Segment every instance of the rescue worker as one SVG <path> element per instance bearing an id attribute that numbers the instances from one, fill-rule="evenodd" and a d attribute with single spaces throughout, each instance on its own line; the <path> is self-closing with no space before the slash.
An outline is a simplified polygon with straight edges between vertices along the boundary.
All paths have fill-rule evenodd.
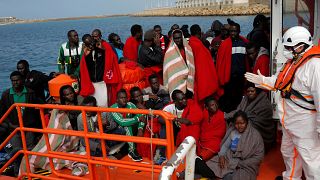
<path id="1" fill-rule="evenodd" d="M 284 66 L 277 76 L 265 77 L 258 70 L 258 75 L 251 73 L 246 73 L 245 76 L 248 81 L 255 83 L 258 87 L 281 92 L 281 98 L 279 99 L 278 106 L 280 121 L 282 125 L 283 134 L 281 146 L 281 150 L 285 164 L 287 170 L 282 173 L 283 179 L 288 180 L 300 180 L 302 175 L 302 168 L 307 180 L 319 180 L 320 176 L 320 106 L 319 102 L 320 94 L 320 46 L 313 46 L 311 34 L 306 28 L 300 26 L 296 26 L 287 30 L 283 36 L 283 43 L 284 47 L 283 54 L 288 59 Z"/>

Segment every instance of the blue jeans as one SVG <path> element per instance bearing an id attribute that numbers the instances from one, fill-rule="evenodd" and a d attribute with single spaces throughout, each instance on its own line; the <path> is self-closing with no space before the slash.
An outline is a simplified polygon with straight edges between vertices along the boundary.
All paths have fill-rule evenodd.
<path id="1" fill-rule="evenodd" d="M 107 133 L 108 134 L 124 135 L 126 134 L 126 133 L 123 127 L 119 126 L 118 127 L 114 129 Z M 91 151 L 91 156 L 96 156 L 98 157 L 102 156 L 102 151 L 103 150 L 99 149 L 95 151 Z M 111 147 L 120 143 L 122 142 L 116 141 L 111 141 L 107 140 L 105 141 L 107 146 L 110 147 Z"/>

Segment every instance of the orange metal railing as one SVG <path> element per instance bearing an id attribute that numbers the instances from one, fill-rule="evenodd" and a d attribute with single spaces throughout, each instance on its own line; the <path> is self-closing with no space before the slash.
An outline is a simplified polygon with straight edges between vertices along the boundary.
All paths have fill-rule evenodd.
<path id="1" fill-rule="evenodd" d="M 173 130 L 172 121 L 175 117 L 171 114 L 157 110 L 128 109 L 114 108 L 103 108 L 79 106 L 52 105 L 26 104 L 18 103 L 11 106 L 7 112 L 3 116 L 0 120 L 0 124 L 5 120 L 10 113 L 16 109 L 18 114 L 19 123 L 19 127 L 14 130 L 0 146 L 2 150 L 8 142 L 16 133 L 20 132 L 22 140 L 22 150 L 18 151 L 0 170 L 0 174 L 21 154 L 23 154 L 26 162 L 26 173 L 22 174 L 18 177 L 20 179 L 26 176 L 30 179 L 32 178 L 53 179 L 63 178 L 68 179 L 90 179 L 92 180 L 97 179 L 96 165 L 102 165 L 105 170 L 105 175 L 104 179 L 110 180 L 109 170 L 108 166 L 152 172 L 159 173 L 161 172 L 161 166 L 150 164 L 144 164 L 135 162 L 131 162 L 119 160 L 112 160 L 107 158 L 107 156 L 105 140 L 122 141 L 126 142 L 143 143 L 166 146 L 168 160 L 174 152 Z M 139 114 L 149 114 L 158 115 L 165 119 L 166 129 L 166 139 L 160 139 L 154 138 L 151 142 L 150 138 L 119 135 L 109 134 L 103 133 L 103 129 L 101 115 L 102 112 L 113 112 Z M 55 109 L 69 111 L 81 111 L 84 127 L 84 131 L 65 130 L 57 129 L 47 128 L 45 122 L 45 116 L 44 109 Z M 57 152 L 51 151 L 48 134 L 57 134 L 81 137 L 85 139 L 86 149 L 86 154 L 84 155 L 71 154 L 64 152 Z M 88 165 L 89 173 L 89 178 L 79 177 L 60 173 L 55 170 L 53 162 L 53 158 L 68 160 L 85 163 Z M 51 172 L 58 178 L 49 177 L 32 173 L 30 167 L 28 155 L 34 155 L 46 157 L 49 159 Z M 25 132 L 36 132 L 41 133 L 44 135 L 46 146 L 48 151 L 44 153 L 29 151 L 27 149 Z M 24 127 L 23 122 L 21 109 L 22 107 L 39 109 L 42 125 L 42 129 L 30 128 Z M 88 132 L 88 129 L 86 121 L 86 112 L 97 112 L 98 116 L 98 123 L 99 133 Z M 102 157 L 94 157 L 90 155 L 89 139 L 101 139 Z"/>

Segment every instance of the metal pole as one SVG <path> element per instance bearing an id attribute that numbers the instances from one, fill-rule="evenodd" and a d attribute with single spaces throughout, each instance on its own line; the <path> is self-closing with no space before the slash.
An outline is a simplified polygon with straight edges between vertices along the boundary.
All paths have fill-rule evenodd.
<path id="1" fill-rule="evenodd" d="M 185 138 L 185 139 L 179 146 L 175 153 L 162 169 L 161 174 L 160 172 L 159 180 L 167 180 L 172 179 L 177 177 L 173 175 L 174 171 L 180 164 L 186 156 L 186 174 L 185 179 L 188 180 L 193 180 L 194 178 L 194 174 L 196 151 L 196 143 L 195 139 L 191 136 L 189 136 Z"/>

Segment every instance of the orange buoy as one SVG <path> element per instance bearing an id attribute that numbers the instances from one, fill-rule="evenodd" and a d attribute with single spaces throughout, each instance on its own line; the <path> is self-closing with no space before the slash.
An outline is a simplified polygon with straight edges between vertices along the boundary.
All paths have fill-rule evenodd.
<path id="1" fill-rule="evenodd" d="M 60 74 L 55 78 L 49 81 L 48 83 L 50 95 L 56 100 L 59 99 L 59 91 L 61 87 L 65 85 L 69 85 L 73 87 L 74 88 L 76 93 L 78 93 L 79 89 L 78 81 L 75 79 L 73 79 L 69 76 L 65 74 Z"/>

